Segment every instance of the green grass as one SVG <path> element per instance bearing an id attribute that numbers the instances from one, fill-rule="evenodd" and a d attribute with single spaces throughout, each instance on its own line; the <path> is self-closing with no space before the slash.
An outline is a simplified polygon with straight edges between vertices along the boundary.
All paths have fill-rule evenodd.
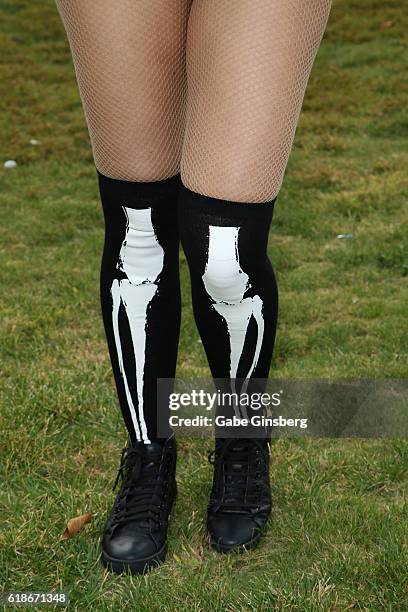
<path id="1" fill-rule="evenodd" d="M 2 369 L 0 527 L 0 588 L 7 590 L 69 590 L 72 610 L 231 610 L 406 610 L 408 606 L 408 546 L 407 542 L 408 442 L 400 440 L 281 440 L 274 444 L 271 463 L 274 512 L 269 532 L 256 550 L 244 555 L 220 556 L 210 551 L 203 528 L 211 475 L 206 459 L 207 443 L 181 440 L 178 476 L 180 493 L 170 528 L 168 562 L 143 579 L 105 575 L 98 560 L 98 537 L 112 498 L 109 493 L 125 437 L 116 402 L 98 303 L 98 281 L 103 225 L 92 158 L 66 41 L 53 1 L 3 0 L 1 6 L 1 160 L 17 159 L 16 171 L 0 169 L 1 295 L 1 363 Z M 401 1 L 337 0 L 310 82 L 291 160 L 276 210 L 269 249 L 280 284 L 281 309 L 274 365 L 274 377 L 407 377 L 408 229 L 408 148 L 407 12 Z M 182 260 L 184 314 L 178 370 L 179 377 L 207 375 L 207 366 L 191 313 L 186 263 Z M 67 542 L 59 539 L 69 518 L 90 511 L 96 517 L 78 536 Z M 336 238 L 341 232 L 354 234 L 349 240 Z M 42 141 L 38 147 L 29 145 L 31 137 Z"/>

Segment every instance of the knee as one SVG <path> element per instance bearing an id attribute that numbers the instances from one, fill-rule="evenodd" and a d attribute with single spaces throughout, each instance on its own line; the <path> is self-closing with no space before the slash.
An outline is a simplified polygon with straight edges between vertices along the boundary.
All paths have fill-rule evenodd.
<path id="1" fill-rule="evenodd" d="M 250 285 L 248 275 L 240 269 L 237 259 L 230 259 L 228 260 L 208 261 L 203 275 L 202 280 L 207 293 L 215 303 L 223 303 L 228 305 L 232 305 L 240 303 L 244 296 L 246 290 Z"/>
<path id="2" fill-rule="evenodd" d="M 197 194 L 182 185 L 179 201 L 180 237 L 189 266 L 193 288 L 204 289 L 214 302 L 228 304 L 237 304 L 254 291 L 264 277 L 268 262 L 267 252 L 268 234 L 271 221 L 273 208 L 270 204 L 257 206 L 213 199 Z"/>
<path id="3" fill-rule="evenodd" d="M 164 156 L 161 152 L 164 148 L 151 146 L 141 149 L 125 139 L 111 138 L 110 141 L 102 140 L 99 136 L 93 135 L 92 142 L 93 154 L 96 167 L 101 174 L 112 179 L 124 181 L 150 183 L 164 180 L 177 174 L 179 170 L 179 156 L 176 151 L 173 155 Z M 140 142 L 140 138 L 135 138 L 136 142 Z"/>
<path id="4" fill-rule="evenodd" d="M 151 209 L 134 209 L 123 207 L 124 212 L 126 216 L 126 233 L 119 252 L 118 259 L 118 267 L 126 276 L 130 283 L 134 286 L 143 286 L 156 284 L 159 276 L 163 269 L 164 261 L 164 251 L 158 241 L 152 224 L 151 215 Z"/>
<path id="5" fill-rule="evenodd" d="M 268 164 L 258 162 L 256 167 L 249 161 L 229 159 L 227 164 L 223 161 L 213 166 L 211 154 L 204 155 L 197 160 L 192 153 L 188 153 L 186 144 L 181 163 L 181 176 L 183 183 L 188 189 L 208 197 L 234 202 L 247 203 L 262 203 L 273 200 L 279 193 L 283 180 L 286 163 L 280 165 L 274 160 L 268 160 Z"/>
<path id="6" fill-rule="evenodd" d="M 246 271 L 241 267 L 238 243 L 239 227 L 217 226 L 209 225 L 208 241 L 200 239 L 188 240 L 187 255 L 193 282 L 202 282 L 207 293 L 215 303 L 234 304 L 239 303 L 243 298 L 246 291 L 250 286 L 250 280 Z"/>

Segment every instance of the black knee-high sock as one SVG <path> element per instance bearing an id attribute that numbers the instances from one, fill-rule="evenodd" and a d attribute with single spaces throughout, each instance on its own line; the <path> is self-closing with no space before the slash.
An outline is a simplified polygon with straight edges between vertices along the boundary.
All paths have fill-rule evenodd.
<path id="1" fill-rule="evenodd" d="M 271 362 L 276 330 L 278 306 L 278 290 L 273 270 L 267 255 L 268 234 L 272 218 L 274 201 L 260 204 L 240 203 L 216 199 L 195 193 L 182 185 L 179 198 L 179 215 L 180 237 L 190 270 L 194 313 L 197 325 L 207 356 L 212 375 L 216 379 L 267 379 Z"/>
<path id="2" fill-rule="evenodd" d="M 98 173 L 99 185 L 105 220 L 105 239 L 100 278 L 100 292 L 103 320 L 121 409 L 132 443 L 137 441 L 150 442 L 157 438 L 157 378 L 173 378 L 175 373 L 180 323 L 179 244 L 177 221 L 177 200 L 180 184 L 179 175 L 166 180 L 148 183 L 127 182 L 108 178 Z"/>

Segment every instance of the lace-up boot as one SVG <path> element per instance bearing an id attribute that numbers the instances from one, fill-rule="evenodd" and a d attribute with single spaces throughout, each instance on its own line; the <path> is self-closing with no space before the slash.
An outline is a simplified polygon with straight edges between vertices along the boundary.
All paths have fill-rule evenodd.
<path id="1" fill-rule="evenodd" d="M 210 535 L 211 546 L 219 552 L 226 553 L 241 547 L 249 548 L 255 545 L 260 538 L 271 511 L 271 498 L 269 478 L 269 446 L 267 440 L 249 439 L 217 439 L 215 449 L 209 456 L 210 463 L 214 464 L 214 477 L 207 518 L 207 529 Z"/>
<path id="2" fill-rule="evenodd" d="M 120 466 L 114 487 L 121 481 L 121 485 L 112 510 L 105 525 L 101 542 L 102 554 L 101 559 L 103 564 L 116 574 L 129 571 L 133 574 L 143 573 L 163 562 L 166 554 L 166 538 L 168 521 L 177 490 L 175 477 L 176 459 L 176 444 L 174 436 L 163 442 L 155 442 L 150 444 L 138 443 L 123 449 Z"/>

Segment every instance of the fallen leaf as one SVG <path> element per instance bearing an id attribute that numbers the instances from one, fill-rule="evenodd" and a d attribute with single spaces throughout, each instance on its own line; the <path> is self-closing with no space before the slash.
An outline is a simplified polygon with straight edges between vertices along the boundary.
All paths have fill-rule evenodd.
<path id="1" fill-rule="evenodd" d="M 385 21 L 381 24 L 380 29 L 383 30 L 388 29 L 394 26 L 394 22 L 390 20 L 386 21 Z"/>
<path id="2" fill-rule="evenodd" d="M 91 521 L 93 517 L 92 513 L 86 513 L 82 515 L 69 520 L 65 529 L 62 535 L 61 539 L 65 540 L 71 538 L 79 532 L 85 525 Z"/>

